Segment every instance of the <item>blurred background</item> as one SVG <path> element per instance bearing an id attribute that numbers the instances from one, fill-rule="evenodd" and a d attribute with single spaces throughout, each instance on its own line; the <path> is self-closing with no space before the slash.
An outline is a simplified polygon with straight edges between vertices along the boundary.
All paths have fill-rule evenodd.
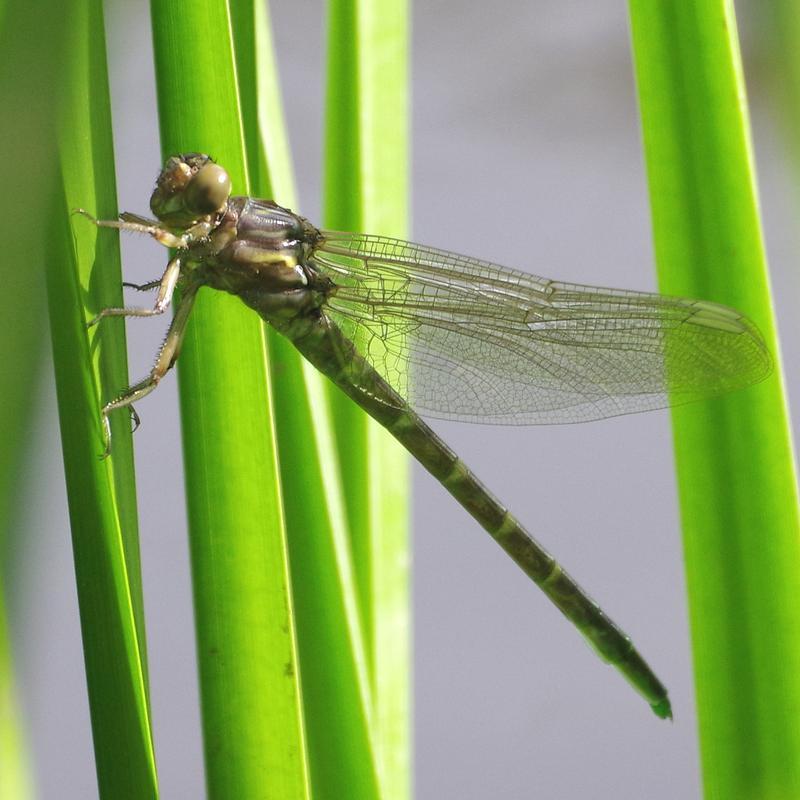
<path id="1" fill-rule="evenodd" d="M 576 426 L 517 429 L 435 422 L 438 431 L 629 633 L 670 689 L 676 721 L 661 724 L 612 669 L 603 666 L 575 632 L 442 488 L 418 467 L 414 474 L 414 582 L 415 782 L 417 799 L 622 798 L 660 800 L 701 796 L 680 536 L 668 412 L 659 412 Z M 412 239 L 559 279 L 645 290 L 655 288 L 648 204 L 630 56 L 626 5 L 578 0 L 495 0 L 492 4 L 417 0 L 413 14 L 412 105 Z M 39 797 L 69 800 L 97 795 L 52 372 L 48 351 L 34 397 L 38 420 L 21 471 L 19 557 L 11 608 L 12 641 Z M 144 420 L 135 440 L 154 733 L 163 798 L 201 798 L 204 794 L 176 381 L 172 375 L 138 409 Z M 778 113 L 787 80 L 772 33 L 771 3 L 738 2 L 762 209 L 789 394 L 797 418 L 800 315 L 793 313 L 800 294 L 797 171 L 789 117 Z M 108 3 L 107 23 L 120 209 L 144 213 L 160 160 L 147 2 Z M 303 214 L 320 220 L 325 5 L 319 0 L 272 0 L 270 7 Z M 132 321 L 128 325 L 131 377 L 148 371 L 167 321 Z M 146 240 L 123 240 L 125 279 L 142 283 L 162 272 L 164 251 Z"/>

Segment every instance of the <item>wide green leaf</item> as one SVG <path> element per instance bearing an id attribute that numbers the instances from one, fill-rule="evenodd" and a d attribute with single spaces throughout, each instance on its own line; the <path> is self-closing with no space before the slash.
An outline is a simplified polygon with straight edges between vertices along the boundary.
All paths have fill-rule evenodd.
<path id="1" fill-rule="evenodd" d="M 115 183 L 102 8 L 99 2 L 84 0 L 43 9 L 29 40 L 15 28 L 15 37 L 24 42 L 43 36 L 42 64 L 32 66 L 44 99 L 49 97 L 52 126 L 45 124 L 24 144 L 32 148 L 26 164 L 29 176 L 51 175 L 44 219 L 48 220 L 45 265 L 54 363 L 86 671 L 100 796 L 111 798 L 157 797 L 157 783 L 150 723 L 135 498 L 129 415 L 123 414 L 113 421 L 114 449 L 109 460 L 99 459 L 104 447 L 99 408 L 127 383 L 124 327 L 110 321 L 87 332 L 85 324 L 102 308 L 121 304 L 118 240 L 113 231 L 99 231 L 83 217 L 69 215 L 79 205 L 103 218 L 116 217 Z M 58 154 L 57 169 L 49 173 L 48 159 L 38 157 L 52 151 Z M 17 4 L 17 22 L 30 15 L 28 6 Z M 36 89 L 29 87 L 23 104 L 36 97 Z"/>
<path id="2" fill-rule="evenodd" d="M 309 792 L 286 540 L 273 429 L 265 334 L 261 321 L 237 299 L 202 289 L 191 317 L 179 365 L 180 388 L 207 777 L 211 798 L 304 798 Z M 153 0 L 152 12 L 162 150 L 164 154 L 193 151 L 210 153 L 229 171 L 236 194 L 250 193 L 229 8 L 226 2 L 193 3 L 175 0 Z"/>
<path id="3" fill-rule="evenodd" d="M 757 322 L 775 357 L 775 373 L 762 384 L 712 402 L 674 410 L 673 420 L 684 538 L 705 791 L 708 798 L 768 800 L 800 796 L 800 635 L 800 530 L 795 473 L 756 194 L 744 88 L 733 5 L 729 0 L 707 0 L 679 4 L 631 0 L 630 9 L 660 287 L 663 292 L 720 301 L 744 311 Z"/>
<path id="4" fill-rule="evenodd" d="M 304 716 L 314 798 L 351 796 L 378 797 L 378 773 L 371 735 L 371 701 L 365 653 L 333 437 L 324 399 L 324 379 L 281 337 L 267 328 L 276 429 L 301 668 Z M 263 4 L 239 0 L 231 5 L 243 123 L 253 192 L 296 209 L 295 194 L 268 22 Z"/>
<path id="5" fill-rule="evenodd" d="M 329 0 L 326 118 L 324 220 L 326 227 L 405 237 L 408 225 L 408 124 L 407 6 L 403 0 Z M 329 393 L 336 428 L 358 586 L 360 608 L 367 640 L 375 710 L 375 736 L 384 777 L 383 788 L 387 798 L 408 798 L 410 791 L 410 755 L 409 708 L 410 698 L 408 564 L 408 459 L 398 442 L 333 387 Z"/>

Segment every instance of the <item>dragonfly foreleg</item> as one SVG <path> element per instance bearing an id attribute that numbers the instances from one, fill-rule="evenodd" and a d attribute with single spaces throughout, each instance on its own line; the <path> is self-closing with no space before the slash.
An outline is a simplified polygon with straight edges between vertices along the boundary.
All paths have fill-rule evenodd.
<path id="1" fill-rule="evenodd" d="M 119 213 L 119 219 L 125 222 L 139 224 L 148 227 L 158 227 L 160 222 L 129 212 L 124 211 Z"/>
<path id="2" fill-rule="evenodd" d="M 171 302 L 174 290 L 180 275 L 181 261 L 177 256 L 169 262 L 162 278 L 152 284 L 145 284 L 146 287 L 153 286 L 159 286 L 159 292 L 154 307 L 150 309 L 136 307 L 108 308 L 101 310 L 86 326 L 91 327 L 99 322 L 102 318 L 110 316 L 153 316 L 162 314 Z"/>
<path id="3" fill-rule="evenodd" d="M 85 217 L 98 227 L 113 228 L 124 231 L 147 234 L 166 247 L 177 249 L 187 249 L 191 239 L 185 234 L 178 236 L 154 223 L 124 212 L 119 220 L 99 220 L 87 211 L 81 208 L 77 208 L 72 212 Z"/>
<path id="4" fill-rule="evenodd" d="M 214 226 L 207 220 L 203 219 L 186 229 L 179 237 L 175 237 L 171 232 L 161 228 L 159 222 L 128 212 L 120 212 L 119 219 L 127 225 L 139 226 L 135 228 L 126 227 L 125 229 L 139 231 L 143 229 L 167 247 L 185 249 L 192 243 L 207 237 Z M 180 244 L 173 244 L 176 240 Z"/>
<path id="5" fill-rule="evenodd" d="M 147 377 L 124 390 L 120 395 L 102 408 L 102 419 L 105 442 L 102 458 L 106 458 L 111 453 L 111 431 L 109 415 L 112 411 L 122 408 L 129 408 L 135 424 L 134 431 L 139 425 L 139 417 L 133 409 L 132 404 L 152 392 L 166 373 L 170 370 L 177 360 L 191 309 L 199 286 L 191 283 L 183 293 L 164 342 L 158 354 L 155 364 Z"/>

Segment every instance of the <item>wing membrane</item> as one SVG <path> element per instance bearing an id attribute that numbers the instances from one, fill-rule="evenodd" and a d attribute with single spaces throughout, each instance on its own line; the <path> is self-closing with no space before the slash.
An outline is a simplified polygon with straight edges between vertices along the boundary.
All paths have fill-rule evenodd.
<path id="1" fill-rule="evenodd" d="M 487 262 L 386 237 L 324 231 L 324 242 L 313 252 L 312 261 L 338 287 L 328 300 L 327 311 L 375 369 L 417 409 L 439 418 L 509 424 L 540 424 L 584 421 L 657 408 L 718 394 L 762 380 L 772 368 L 769 353 L 755 325 L 736 311 L 720 305 L 653 294 L 585 286 L 549 280 Z"/>

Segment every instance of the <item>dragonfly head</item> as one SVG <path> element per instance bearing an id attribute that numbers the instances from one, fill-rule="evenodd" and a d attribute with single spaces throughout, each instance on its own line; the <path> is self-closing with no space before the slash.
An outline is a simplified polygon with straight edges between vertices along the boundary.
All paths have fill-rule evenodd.
<path id="1" fill-rule="evenodd" d="M 150 207 L 155 216 L 171 229 L 186 229 L 205 218 L 214 216 L 224 211 L 231 193 L 231 182 L 227 172 L 207 155 L 196 153 L 187 153 L 169 157 L 158 177 L 156 187 L 151 196 Z"/>

